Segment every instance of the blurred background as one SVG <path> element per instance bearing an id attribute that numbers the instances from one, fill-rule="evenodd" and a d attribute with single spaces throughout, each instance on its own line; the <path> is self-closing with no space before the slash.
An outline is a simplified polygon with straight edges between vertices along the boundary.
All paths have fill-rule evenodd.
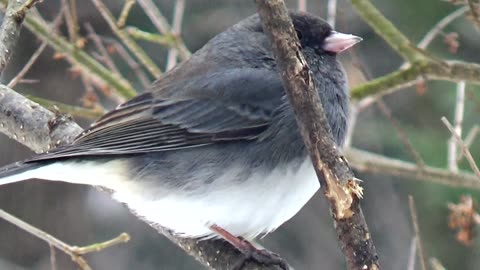
<path id="1" fill-rule="evenodd" d="M 136 219 L 126 208 L 112 200 L 105 194 L 88 187 L 60 183 L 32 180 L 27 182 L 13 184 L 0 187 L 0 208 L 53 235 L 70 244 L 80 246 L 107 240 L 125 231 L 131 235 L 131 242 L 86 256 L 93 269 L 140 269 L 144 270 L 173 269 L 203 269 L 194 260 L 147 225 Z M 458 202 L 461 195 L 469 194 L 478 201 L 480 192 L 389 176 L 356 173 L 364 182 L 365 198 L 362 202 L 364 211 L 379 253 L 383 269 L 399 270 L 407 268 L 413 233 L 408 205 L 408 194 L 415 198 L 424 250 L 427 258 L 436 257 L 449 270 L 463 269 L 468 270 L 480 269 L 480 241 L 476 238 L 471 246 L 465 246 L 456 241 L 455 233 L 447 227 L 448 212 L 447 202 Z M 412 87 L 386 96 L 384 100 L 418 152 L 428 165 L 445 168 L 447 163 L 447 141 L 451 135 L 439 119 L 444 116 L 452 120 L 455 104 L 455 84 L 444 82 L 427 82 L 424 87 Z M 345 269 L 344 260 L 339 248 L 326 203 L 321 194 L 317 194 L 300 213 L 273 233 L 260 240 L 264 246 L 281 255 L 297 269 Z M 356 85 L 365 80 L 359 71 L 361 65 L 366 77 L 378 77 L 398 68 L 403 62 L 355 13 L 347 1 L 338 1 L 337 30 L 365 38 L 352 53 L 343 54 L 341 59 L 349 72 L 351 85 Z M 192 53 L 218 33 L 255 12 L 255 2 L 239 0 L 188 0 L 186 4 L 181 36 Z M 25 78 L 40 80 L 34 84 L 22 84 L 15 87 L 18 92 L 80 106 L 85 92 L 84 86 L 65 61 L 56 59 L 52 50 L 48 47 Z M 457 8 L 446 1 L 434 0 L 373 0 L 374 4 L 402 31 L 414 42 L 418 42 L 437 22 Z M 0 269 L 51 269 L 49 258 L 50 252 L 47 244 L 0 219 Z M 372 105 L 360 113 L 353 137 L 353 146 L 391 157 L 412 161 L 389 120 L 376 107 Z M 431 45 L 429 51 L 442 58 L 480 62 L 480 34 L 464 19 L 458 19 L 445 29 L 445 33 L 458 32 L 459 49 L 453 55 L 441 34 Z M 20 70 L 41 42 L 25 28 L 2 80 L 7 83 Z M 81 33 L 86 36 L 84 23 L 89 22 L 101 37 L 115 37 L 90 1 L 77 1 Z M 480 92 L 478 86 L 468 85 L 463 126 L 465 132 L 480 122 Z M 0 166 L 29 157 L 32 153 L 27 148 L 0 134 Z M 146 31 L 157 32 L 138 4 L 133 9 L 126 23 Z M 167 49 L 148 43 L 140 43 L 159 66 L 164 67 Z M 58 12 L 61 1 L 45 1 L 37 6 L 43 16 L 50 21 Z M 308 1 L 308 12 L 326 17 L 326 1 Z M 171 20 L 175 1 L 160 0 L 156 2 L 161 11 Z M 57 251 L 58 269 L 77 269 L 68 257 Z M 135 75 L 119 63 L 119 67 L 138 91 L 144 91 Z M 117 17 L 124 1 L 104 1 Z M 480 143 L 478 139 L 472 146 L 471 151 L 474 157 L 479 157 Z M 91 120 L 75 117 L 76 121 L 86 128 Z M 290 8 L 297 8 L 297 0 L 286 1 Z M 462 161 L 460 168 L 468 170 L 468 164 Z M 111 101 L 105 105 L 108 110 L 114 107 Z M 59 31 L 67 32 L 63 24 Z"/>

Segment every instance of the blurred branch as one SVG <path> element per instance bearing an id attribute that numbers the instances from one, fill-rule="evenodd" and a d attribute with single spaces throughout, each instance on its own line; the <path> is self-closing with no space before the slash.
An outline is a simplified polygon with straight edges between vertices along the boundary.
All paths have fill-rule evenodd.
<path id="1" fill-rule="evenodd" d="M 97 9 L 108 24 L 114 33 L 122 42 L 135 56 L 147 69 L 155 78 L 159 78 L 162 73 L 159 68 L 146 53 L 129 35 L 125 30 L 118 27 L 114 17 L 109 10 L 104 4 L 101 0 L 92 0 Z"/>
<path id="2" fill-rule="evenodd" d="M 443 80 L 456 82 L 465 81 L 474 84 L 480 84 L 480 65 L 478 64 L 460 61 L 450 61 L 440 62 L 432 60 L 422 60 L 413 63 L 408 67 L 402 70 L 398 70 L 377 78 L 355 87 L 351 91 L 351 97 L 354 99 L 359 99 L 373 95 L 390 93 L 395 90 L 415 84 L 419 76 L 427 80 Z"/>
<path id="3" fill-rule="evenodd" d="M 14 88 L 18 82 L 22 80 L 23 78 L 33 65 L 41 54 L 47 45 L 47 42 L 43 41 L 42 43 L 32 55 L 30 58 L 20 71 L 10 81 L 7 85 L 10 88 Z"/>
<path id="4" fill-rule="evenodd" d="M 42 106 L 47 108 L 52 107 L 54 111 L 57 110 L 62 113 L 66 113 L 75 116 L 89 119 L 94 120 L 100 117 L 107 112 L 100 107 L 96 108 L 86 108 L 65 104 L 63 103 L 29 95 L 28 98 L 33 101 L 38 103 Z"/>
<path id="5" fill-rule="evenodd" d="M 424 161 L 423 160 L 418 152 L 413 146 L 410 140 L 405 132 L 400 125 L 400 124 L 393 116 L 391 110 L 390 110 L 382 99 L 378 99 L 377 101 L 377 105 L 387 118 L 395 129 L 397 134 L 411 156 L 419 167 L 424 167 L 425 165 Z"/>
<path id="6" fill-rule="evenodd" d="M 175 36 L 180 36 L 181 34 L 181 29 L 183 18 L 184 11 L 185 7 L 185 0 L 176 0 L 175 4 L 173 17 L 172 24 L 172 30 Z M 173 68 L 177 63 L 178 50 L 174 47 L 169 49 L 167 57 L 166 71 L 167 71 Z"/>
<path id="7" fill-rule="evenodd" d="M 417 47 L 421 49 L 426 49 L 428 46 L 441 31 L 449 24 L 459 17 L 465 14 L 465 12 L 469 9 L 465 6 L 458 9 L 446 16 L 441 20 L 429 31 L 427 33 L 418 44 Z"/>
<path id="8" fill-rule="evenodd" d="M 471 15 L 473 24 L 474 24 L 478 31 L 479 30 L 480 32 L 480 1 L 478 0 L 467 0 Z"/>
<path id="9" fill-rule="evenodd" d="M 129 14 L 136 1 L 137 0 L 125 0 L 124 5 L 121 12 L 116 24 L 117 24 L 117 27 L 121 29 L 122 28 L 124 27 Z"/>
<path id="10" fill-rule="evenodd" d="M 175 37 L 175 45 L 174 47 L 178 50 L 179 56 L 182 61 L 187 60 L 191 54 L 189 50 L 188 50 L 180 36 L 175 36 L 174 31 L 166 19 L 154 3 L 150 0 L 137 0 L 138 2 L 159 32 L 164 35 L 171 36 Z"/>
<path id="11" fill-rule="evenodd" d="M 470 148 L 471 144 L 473 143 L 477 136 L 480 132 L 480 128 L 478 125 L 474 125 L 467 135 L 464 142 L 465 142 L 465 146 L 468 148 Z M 463 152 L 460 152 L 460 153 L 457 158 L 457 163 L 461 161 L 464 156 Z"/>
<path id="12" fill-rule="evenodd" d="M 135 91 L 129 83 L 122 77 L 116 75 L 86 53 L 67 41 L 65 38 L 52 31 L 45 21 L 41 17 L 33 16 L 27 16 L 25 20 L 25 26 L 36 35 L 40 39 L 47 42 L 51 46 L 59 53 L 65 56 L 68 61 L 74 66 L 81 68 L 84 72 L 83 73 L 98 81 L 100 81 L 116 90 L 124 97 L 130 98 L 136 95 Z M 0 0 L 2 4 L 1 8 L 5 9 L 6 0 Z"/>
<path id="13" fill-rule="evenodd" d="M 413 180 L 424 181 L 456 187 L 469 188 L 480 190 L 480 182 L 474 174 L 463 172 L 454 173 L 449 170 L 427 166 L 420 168 L 415 163 L 407 162 L 362 150 L 354 148 L 349 148 L 344 151 L 346 157 L 354 169 L 361 172 L 368 173 L 373 173 L 396 176 Z"/>
<path id="14" fill-rule="evenodd" d="M 418 253 L 420 260 L 421 270 L 427 270 L 426 265 L 424 251 L 420 235 L 420 231 L 418 221 L 417 211 L 415 205 L 414 198 L 410 195 L 409 194 L 408 199 L 410 212 L 416 240 L 416 244 L 418 248 Z"/>
<path id="15" fill-rule="evenodd" d="M 172 35 L 163 35 L 147 32 L 132 26 L 128 26 L 125 28 L 127 31 L 133 38 L 138 39 L 144 40 L 150 42 L 156 43 L 164 46 L 173 47 L 175 46 L 175 37 Z"/>
<path id="16" fill-rule="evenodd" d="M 392 24 L 389 20 L 385 18 L 369 0 L 350 0 L 353 6 L 362 17 L 375 31 L 379 35 L 396 51 L 403 57 L 410 62 L 414 62 L 424 60 L 425 56 L 413 45 L 409 39 Z"/>
<path id="17" fill-rule="evenodd" d="M 327 22 L 333 27 L 331 28 L 335 28 L 336 17 L 337 9 L 337 0 L 328 0 L 327 7 Z"/>
<path id="18" fill-rule="evenodd" d="M 17 227 L 22 229 L 36 237 L 43 240 L 52 246 L 60 250 L 71 257 L 72 261 L 76 263 L 80 269 L 85 270 L 91 270 L 91 268 L 86 260 L 81 256 L 90 253 L 97 252 L 115 245 L 128 242 L 130 240 L 130 236 L 126 233 L 121 233 L 118 237 L 104 242 L 98 243 L 83 247 L 72 246 L 35 227 L 0 209 L 0 218 L 5 220 L 9 222 Z"/>
<path id="19" fill-rule="evenodd" d="M 480 171 L 473 158 L 469 150 L 457 132 L 452 126 L 448 120 L 444 117 L 442 117 L 441 120 L 449 130 L 457 142 L 458 145 L 460 145 L 461 149 L 471 168 L 474 172 L 477 177 L 477 180 L 480 180 Z"/>
<path id="20" fill-rule="evenodd" d="M 12 53 L 21 29 L 22 24 L 27 12 L 39 0 L 9 0 L 6 9 L 0 29 L 0 51 L 2 52 L 0 55 L 0 74 L 2 74 L 10 58 Z M 8 0 L 4 0 L 5 4 Z"/>
<path id="21" fill-rule="evenodd" d="M 465 99 L 465 85 L 466 87 L 465 81 L 460 81 L 457 85 L 455 108 L 454 117 L 454 131 L 461 139 L 462 135 L 462 124 L 464 115 Z M 448 142 L 448 168 L 454 172 L 458 172 L 457 155 L 458 157 L 458 144 L 454 135 L 452 135 Z"/>
<path id="22" fill-rule="evenodd" d="M 430 260 L 430 264 L 432 268 L 432 270 L 446 270 L 446 268 L 441 264 L 439 260 L 435 258 L 431 258 Z"/>

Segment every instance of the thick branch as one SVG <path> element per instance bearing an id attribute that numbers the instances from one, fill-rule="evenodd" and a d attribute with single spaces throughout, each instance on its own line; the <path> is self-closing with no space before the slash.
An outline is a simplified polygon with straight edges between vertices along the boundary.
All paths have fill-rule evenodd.
<path id="1" fill-rule="evenodd" d="M 312 75 L 300 50 L 299 42 L 294 30 L 283 0 L 257 0 L 258 12 L 262 21 L 264 30 L 271 40 L 273 52 L 278 66 L 287 95 L 296 115 L 297 122 L 306 146 L 310 153 L 314 167 L 324 192 L 330 204 L 330 208 L 341 247 L 344 253 L 349 269 L 379 269 L 378 257 L 359 204 L 359 193 L 361 188 L 355 183 L 353 174 L 344 158 L 335 145 L 320 99 L 313 83 Z"/>

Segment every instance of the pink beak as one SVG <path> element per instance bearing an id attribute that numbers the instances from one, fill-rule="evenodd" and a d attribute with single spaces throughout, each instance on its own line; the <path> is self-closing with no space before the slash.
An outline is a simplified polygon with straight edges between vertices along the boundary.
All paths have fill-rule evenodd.
<path id="1" fill-rule="evenodd" d="M 332 31 L 330 35 L 326 38 L 325 39 L 323 47 L 324 50 L 329 52 L 338 53 L 342 52 L 346 50 L 362 40 L 363 39 L 359 37 L 354 35 L 341 33 L 340 32 Z"/>

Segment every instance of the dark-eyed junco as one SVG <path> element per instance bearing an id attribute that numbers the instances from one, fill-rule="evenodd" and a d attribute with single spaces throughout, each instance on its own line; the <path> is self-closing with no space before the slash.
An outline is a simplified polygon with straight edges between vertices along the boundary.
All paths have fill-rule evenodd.
<path id="1" fill-rule="evenodd" d="M 152 85 L 148 91 L 121 105 L 101 118 L 75 140 L 73 144 L 34 157 L 22 163 L 7 167 L 0 171 L 0 185 L 35 178 L 98 186 L 111 190 L 115 199 L 125 204 L 138 214 L 171 230 L 180 236 L 198 238 L 224 237 L 239 236 L 249 239 L 274 230 L 297 213 L 320 187 L 297 126 L 295 118 L 284 91 L 267 37 L 263 32 L 259 16 L 253 15 L 214 37 L 205 46 Z M 306 13 L 290 12 L 303 52 L 311 70 L 334 137 L 338 145 L 343 144 L 348 114 L 348 101 L 345 75 L 335 56 L 360 41 L 359 37 L 336 32 L 320 18 Z"/>

